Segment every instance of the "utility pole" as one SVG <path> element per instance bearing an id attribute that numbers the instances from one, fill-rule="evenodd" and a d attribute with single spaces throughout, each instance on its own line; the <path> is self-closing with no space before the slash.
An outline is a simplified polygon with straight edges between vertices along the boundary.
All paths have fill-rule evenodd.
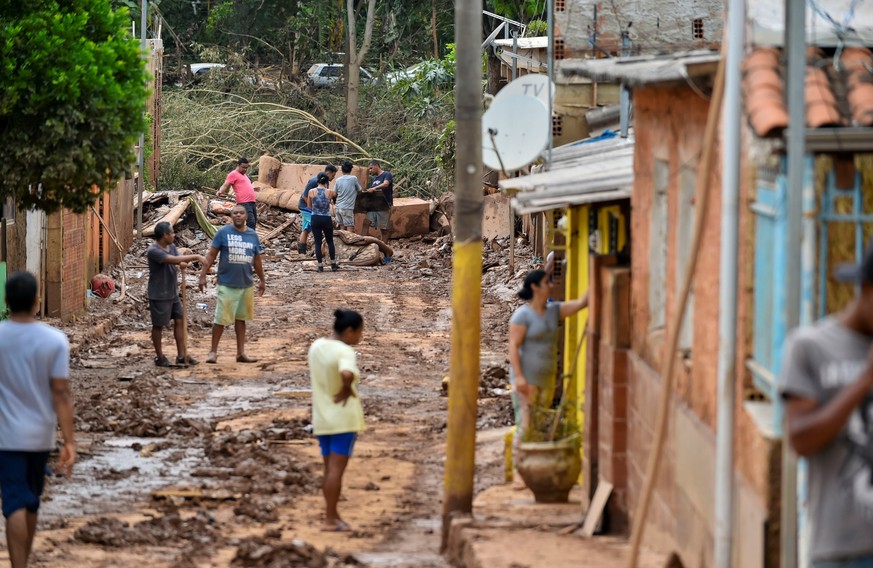
<path id="1" fill-rule="evenodd" d="M 453 253 L 452 334 L 442 530 L 442 549 L 447 548 L 451 522 L 454 515 L 472 513 L 480 352 L 482 247 L 482 216 L 483 200 L 480 180 L 482 165 L 481 121 L 482 103 L 482 18 L 481 3 L 477 0 L 455 0 L 456 58 L 456 100 L 455 231 Z"/>
<path id="2" fill-rule="evenodd" d="M 801 289 L 802 269 L 801 265 L 803 226 L 803 189 L 806 121 L 805 116 L 806 32 L 806 3 L 802 0 L 787 0 L 785 18 L 785 51 L 788 62 L 787 83 L 786 87 L 789 116 L 789 127 L 787 133 L 787 182 L 788 186 L 787 211 L 787 240 L 786 255 L 787 259 L 785 321 L 787 332 L 798 326 L 801 310 Z M 797 520 L 797 458 L 788 441 L 787 428 L 783 428 L 782 451 L 781 563 L 783 568 L 794 568 L 797 564 L 798 541 Z"/>
<path id="3" fill-rule="evenodd" d="M 137 182 L 138 192 L 137 231 L 137 238 L 142 238 L 143 201 L 144 183 L 144 154 L 145 150 L 144 146 L 145 140 L 144 134 L 141 133 L 139 140 L 139 150 L 137 162 L 138 168 L 138 178 Z M 141 53 L 143 58 L 146 58 L 146 29 L 147 7 L 147 0 L 141 0 L 141 18 L 140 25 Z M 144 109 L 143 114 L 146 114 Z"/>
<path id="4" fill-rule="evenodd" d="M 733 567 L 734 521 L 734 420 L 736 400 L 736 361 L 739 213 L 741 150 L 741 122 L 742 94 L 740 70 L 744 52 L 745 0 L 728 0 L 727 8 L 728 14 L 727 45 L 722 47 L 722 55 L 725 59 L 724 103 L 722 110 L 722 189 L 720 256 L 719 315 L 718 320 L 719 342 L 717 376 L 718 403 L 717 407 L 715 501 L 715 537 L 714 568 L 729 568 Z"/>

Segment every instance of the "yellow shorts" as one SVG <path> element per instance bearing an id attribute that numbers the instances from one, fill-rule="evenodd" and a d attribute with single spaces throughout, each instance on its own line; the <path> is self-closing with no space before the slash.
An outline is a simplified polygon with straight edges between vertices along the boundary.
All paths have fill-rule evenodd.
<path id="1" fill-rule="evenodd" d="M 214 324 L 224 326 L 232 325 L 236 320 L 249 321 L 253 319 L 253 300 L 254 296 L 253 287 L 239 288 L 230 287 L 219 285 L 217 289 L 217 300 Z"/>

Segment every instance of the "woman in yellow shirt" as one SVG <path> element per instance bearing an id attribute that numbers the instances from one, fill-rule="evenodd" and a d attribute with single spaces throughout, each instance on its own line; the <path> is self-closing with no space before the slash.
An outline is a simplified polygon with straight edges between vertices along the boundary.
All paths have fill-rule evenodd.
<path id="1" fill-rule="evenodd" d="M 352 346 L 359 343 L 363 335 L 363 318 L 358 312 L 350 310 L 335 310 L 334 337 L 315 339 L 309 350 L 308 359 L 312 389 L 312 416 L 313 430 L 319 441 L 324 462 L 323 491 L 326 503 L 326 518 L 322 531 L 349 531 L 351 527 L 340 518 L 337 509 L 344 472 L 352 453 L 357 434 L 365 429 L 362 405 L 357 390 L 359 371 L 356 362 L 356 354 Z"/>

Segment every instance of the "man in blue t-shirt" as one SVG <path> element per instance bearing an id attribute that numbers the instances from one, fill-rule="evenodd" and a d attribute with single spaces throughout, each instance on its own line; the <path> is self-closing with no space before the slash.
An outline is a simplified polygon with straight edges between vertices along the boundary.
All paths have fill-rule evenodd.
<path id="1" fill-rule="evenodd" d="M 199 287 L 202 292 L 206 286 L 206 275 L 218 256 L 216 312 L 212 332 L 211 350 L 206 359 L 206 363 L 216 363 L 218 345 L 225 326 L 233 324 L 237 338 L 237 362 L 246 363 L 254 363 L 258 360 L 245 354 L 245 343 L 246 321 L 253 320 L 253 270 L 259 276 L 258 295 L 263 296 L 265 289 L 265 276 L 261 260 L 259 239 L 257 233 L 246 225 L 247 211 L 241 204 L 233 208 L 231 215 L 233 224 L 225 226 L 217 231 L 200 273 Z"/>
<path id="2" fill-rule="evenodd" d="M 304 198 L 308 194 L 309 190 L 316 188 L 318 186 L 317 179 L 319 174 L 317 174 L 309 179 L 298 201 L 298 208 L 301 214 L 301 233 L 298 242 L 298 254 L 305 254 L 307 249 L 307 244 L 308 238 L 311 232 L 311 211 L 308 207 Z M 327 174 L 330 181 L 333 181 L 337 172 L 337 167 L 331 164 L 327 164 L 324 169 L 323 173 Z"/>
<path id="3" fill-rule="evenodd" d="M 377 228 L 378 238 L 387 244 L 390 237 L 390 218 L 393 205 L 393 177 L 391 173 L 382 169 L 380 163 L 376 159 L 369 162 L 368 171 L 372 178 L 368 188 L 363 192 L 374 193 L 381 191 L 385 200 L 384 209 L 367 212 L 363 225 L 362 235 L 368 236 L 370 226 Z"/>

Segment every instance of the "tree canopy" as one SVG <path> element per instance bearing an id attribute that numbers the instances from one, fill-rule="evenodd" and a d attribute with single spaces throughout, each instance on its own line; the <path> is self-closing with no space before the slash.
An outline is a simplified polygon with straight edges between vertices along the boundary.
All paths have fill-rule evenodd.
<path id="1" fill-rule="evenodd" d="M 138 43 L 130 36 L 127 10 L 113 10 L 108 0 L 80 0 L 44 1 L 0 3 L 0 66 L 4 76 L 0 91 L 0 193 L 13 196 L 19 206 L 40 208 L 50 212 L 65 207 L 78 212 L 86 210 L 98 193 L 130 171 L 134 156 L 133 149 L 139 135 L 145 128 L 143 113 L 147 93 L 146 77 Z"/>

